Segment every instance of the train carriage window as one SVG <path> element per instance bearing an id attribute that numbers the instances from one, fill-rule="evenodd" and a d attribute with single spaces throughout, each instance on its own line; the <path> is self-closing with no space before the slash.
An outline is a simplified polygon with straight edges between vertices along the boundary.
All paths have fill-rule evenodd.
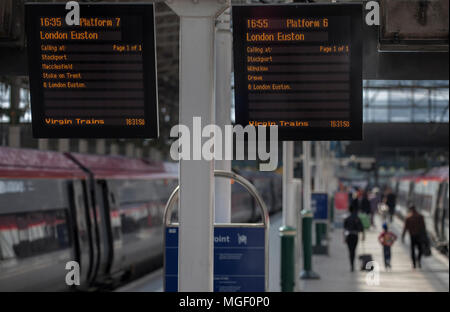
<path id="1" fill-rule="evenodd" d="M 10 214 L 0 215 L 0 260 L 17 259 L 26 258 L 69 248 L 72 244 L 67 221 L 67 210 L 54 210 L 52 211 L 45 211 L 39 212 Z"/>
<path id="2" fill-rule="evenodd" d="M 161 179 L 153 180 L 131 180 L 116 182 L 116 186 L 119 192 L 119 212 L 121 223 L 121 230 L 123 234 L 136 234 L 140 232 L 144 232 L 152 228 L 161 226 L 164 208 L 171 191 L 175 188 L 176 183 L 171 183 L 172 181 Z"/>
<path id="3" fill-rule="evenodd" d="M 410 186 L 410 182 L 408 181 L 401 181 L 399 184 L 398 189 L 399 187 L 398 194 L 398 200 L 399 204 L 405 207 L 409 204 L 410 198 L 409 200 Z"/>

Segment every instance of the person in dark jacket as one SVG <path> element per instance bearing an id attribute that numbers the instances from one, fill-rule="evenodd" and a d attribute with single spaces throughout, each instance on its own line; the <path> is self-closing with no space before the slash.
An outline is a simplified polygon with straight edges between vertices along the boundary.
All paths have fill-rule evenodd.
<path id="1" fill-rule="evenodd" d="M 402 235 L 402 242 L 404 242 L 404 237 L 407 231 L 410 235 L 411 251 L 411 256 L 413 267 L 416 268 L 416 264 L 421 269 L 422 246 L 422 242 L 426 233 L 426 229 L 424 219 L 422 215 L 416 211 L 415 206 L 411 206 L 409 209 L 410 212 L 405 221 L 404 227 Z M 418 254 L 417 259 L 415 251 L 416 247 L 418 250 Z"/>
<path id="2" fill-rule="evenodd" d="M 396 195 L 391 191 L 393 190 L 389 189 L 388 188 L 385 200 L 386 205 L 389 207 L 389 211 L 390 221 L 392 224 L 394 213 L 395 215 L 396 201 Z"/>
<path id="3" fill-rule="evenodd" d="M 368 197 L 368 195 L 366 191 L 359 190 L 355 193 L 354 197 L 351 202 L 351 208 L 357 211 L 354 212 L 356 213 L 365 213 L 369 215 L 370 213 L 370 203 Z"/>
<path id="4" fill-rule="evenodd" d="M 349 252 L 350 263 L 351 271 L 354 272 L 354 265 L 355 253 L 358 242 L 359 233 L 362 233 L 362 240 L 365 239 L 363 226 L 361 221 L 358 216 L 358 210 L 352 205 L 349 210 L 350 210 L 350 215 L 344 221 L 344 240 L 348 246 Z"/>
<path id="5" fill-rule="evenodd" d="M 360 211 L 367 214 L 368 215 L 370 215 L 371 211 L 370 205 L 370 201 L 369 200 L 367 191 L 364 191 L 362 194 L 360 204 Z"/>

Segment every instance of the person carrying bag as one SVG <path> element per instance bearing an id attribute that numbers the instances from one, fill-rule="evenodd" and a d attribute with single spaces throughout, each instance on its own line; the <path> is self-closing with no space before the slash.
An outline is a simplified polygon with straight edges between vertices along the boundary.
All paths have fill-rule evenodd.
<path id="1" fill-rule="evenodd" d="M 358 243 L 358 239 L 359 233 L 362 233 L 362 241 L 365 238 L 364 233 L 364 228 L 359 217 L 358 218 L 357 210 L 354 206 L 350 206 L 350 214 L 344 221 L 344 241 L 348 246 L 350 262 L 350 268 L 352 273 L 354 270 L 354 263 L 356 248 Z"/>
<path id="2" fill-rule="evenodd" d="M 421 259 L 422 255 L 427 256 L 431 255 L 431 251 L 429 241 L 427 234 L 425 225 L 424 218 L 421 214 L 417 212 L 415 206 L 411 206 L 409 209 L 410 212 L 406 219 L 402 235 L 402 242 L 404 242 L 404 237 L 407 231 L 410 235 L 411 249 L 411 256 L 413 267 L 415 270 L 416 267 L 421 268 Z M 418 254 L 416 258 L 416 249 L 418 249 Z"/>

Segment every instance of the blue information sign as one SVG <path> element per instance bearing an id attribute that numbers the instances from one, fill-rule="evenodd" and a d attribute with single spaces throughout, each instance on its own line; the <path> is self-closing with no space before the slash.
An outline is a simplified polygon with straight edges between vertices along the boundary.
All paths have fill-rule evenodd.
<path id="1" fill-rule="evenodd" d="M 214 292 L 261 292 L 265 291 L 265 229 L 262 227 L 235 227 L 231 226 L 214 228 Z M 174 292 L 178 291 L 178 227 L 166 227 L 165 266 L 165 291 Z"/>
<path id="2" fill-rule="evenodd" d="M 165 240 L 165 291 L 170 292 L 174 292 L 178 291 L 178 227 L 166 227 Z"/>
<path id="3" fill-rule="evenodd" d="M 311 202 L 312 211 L 313 211 L 315 220 L 327 220 L 328 218 L 328 195 L 325 193 L 312 193 Z"/>

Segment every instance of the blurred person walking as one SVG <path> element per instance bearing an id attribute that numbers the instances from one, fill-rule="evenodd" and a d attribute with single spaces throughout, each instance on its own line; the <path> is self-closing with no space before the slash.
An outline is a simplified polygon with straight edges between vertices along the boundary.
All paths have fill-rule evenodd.
<path id="1" fill-rule="evenodd" d="M 360 203 L 360 212 L 362 212 L 368 215 L 370 215 L 371 211 L 370 203 L 367 191 L 363 191 L 360 196 L 361 196 Z"/>
<path id="2" fill-rule="evenodd" d="M 348 247 L 351 271 L 352 273 L 354 270 L 354 265 L 355 253 L 358 242 L 358 238 L 360 231 L 362 234 L 362 240 L 365 240 L 364 229 L 362 223 L 358 215 L 358 211 L 353 204 L 349 207 L 350 214 L 344 221 L 344 240 Z"/>
<path id="3" fill-rule="evenodd" d="M 421 214 L 417 212 L 415 206 L 410 206 L 409 210 L 410 212 L 405 221 L 404 228 L 402 234 L 402 241 L 404 244 L 404 238 L 407 231 L 410 235 L 411 260 L 412 259 L 413 268 L 417 268 L 415 267 L 421 268 L 421 259 L 423 252 L 423 244 L 428 242 L 424 241 L 427 239 L 424 218 Z M 416 259 L 416 247 L 418 250 L 418 255 Z"/>
<path id="4" fill-rule="evenodd" d="M 353 209 L 357 211 L 359 210 L 359 194 L 360 192 L 358 188 L 355 188 L 354 191 L 349 193 L 349 197 L 350 201 L 349 200 L 350 205 L 350 209 Z"/>
<path id="5" fill-rule="evenodd" d="M 389 209 L 385 202 L 381 202 L 378 206 L 378 212 L 381 216 L 383 224 L 384 223 L 388 221 Z"/>
<path id="6" fill-rule="evenodd" d="M 386 204 L 389 208 L 390 223 L 392 223 L 394 214 L 395 214 L 396 204 L 396 196 L 389 187 L 387 190 L 385 201 Z"/>
<path id="7" fill-rule="evenodd" d="M 394 233 L 390 232 L 386 223 L 384 223 L 383 226 L 383 232 L 379 235 L 378 240 L 383 247 L 383 251 L 385 268 L 386 270 L 390 270 L 392 269 L 391 264 L 391 247 L 394 243 L 396 241 L 397 237 Z"/>
<path id="8" fill-rule="evenodd" d="M 357 213 L 364 213 L 369 214 L 370 212 L 370 203 L 368 199 L 367 192 L 360 189 L 357 189 L 355 193 L 353 194 L 353 198 L 351 204 L 354 210 L 355 208 Z"/>

